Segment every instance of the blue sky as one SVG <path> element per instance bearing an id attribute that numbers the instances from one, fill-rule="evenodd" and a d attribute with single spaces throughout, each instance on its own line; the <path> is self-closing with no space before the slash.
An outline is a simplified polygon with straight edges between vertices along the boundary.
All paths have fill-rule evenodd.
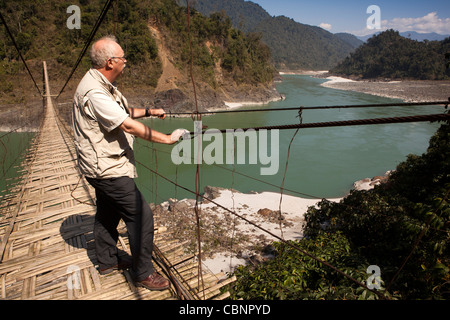
<path id="1" fill-rule="evenodd" d="M 367 13 L 367 8 L 371 5 L 377 5 L 380 10 L 381 31 L 391 28 L 400 31 L 415 31 L 423 33 L 434 32 L 441 34 L 450 34 L 450 0 L 424 0 L 420 1 L 400 0 L 373 0 L 369 1 L 359 0 L 334 1 L 330 0 L 250 0 L 258 4 L 273 16 L 283 15 L 305 24 L 320 26 L 333 33 L 340 32 L 348 32 L 357 35 L 363 35 L 370 34 L 379 30 L 367 30 L 367 20 L 372 16 L 374 12 Z"/>

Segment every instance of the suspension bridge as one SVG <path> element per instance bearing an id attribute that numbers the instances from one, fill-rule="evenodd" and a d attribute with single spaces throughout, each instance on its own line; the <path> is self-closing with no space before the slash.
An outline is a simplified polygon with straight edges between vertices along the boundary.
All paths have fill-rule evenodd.
<path id="1" fill-rule="evenodd" d="M 34 140 L 25 160 L 22 182 L 17 187 L 7 206 L 0 213 L 0 298 L 5 299 L 84 299 L 150 299 L 154 300 L 173 299 L 224 299 L 228 294 L 222 294 L 220 289 L 235 279 L 220 280 L 225 275 L 212 273 L 200 267 L 196 255 L 185 254 L 183 243 L 171 240 L 170 232 L 162 228 L 155 227 L 155 248 L 154 259 L 158 271 L 170 279 L 171 287 L 167 290 L 159 292 L 135 287 L 129 271 L 116 271 L 107 275 L 100 275 L 96 268 L 96 258 L 93 242 L 93 226 L 95 211 L 95 192 L 79 173 L 73 141 L 70 131 L 57 115 L 53 103 L 44 61 L 43 65 L 45 84 L 44 94 L 45 104 L 45 116 L 39 132 Z M 120 224 L 119 229 L 120 234 L 118 246 L 124 255 L 130 253 L 125 224 Z M 199 270 L 203 273 L 199 282 Z"/>
<path id="2" fill-rule="evenodd" d="M 95 213 L 95 193 L 78 170 L 72 134 L 66 123 L 58 116 L 54 101 L 63 91 L 80 62 L 111 4 L 108 0 L 67 80 L 58 95 L 51 95 L 45 61 L 43 63 L 44 87 L 42 94 L 45 105 L 45 118 L 24 160 L 21 180 L 0 205 L 0 299 L 7 300 L 29 299 L 34 300 L 139 300 L 159 300 L 176 299 L 189 300 L 226 299 L 230 294 L 223 290 L 225 286 L 235 281 L 235 277 L 225 278 L 223 273 L 214 274 L 201 264 L 201 239 L 198 231 L 198 254 L 185 253 L 185 243 L 176 241 L 169 230 L 158 225 L 158 215 L 155 216 L 156 227 L 153 258 L 157 271 L 170 279 L 171 287 L 164 291 L 151 291 L 135 286 L 128 270 L 116 271 L 106 275 L 100 275 L 96 268 L 97 261 L 94 249 L 93 228 Z M 300 122 L 296 124 L 251 128 L 255 130 L 267 129 L 290 130 L 296 129 L 291 144 L 299 129 L 412 122 L 449 121 L 449 113 L 389 118 L 368 119 L 315 123 L 302 123 L 302 112 L 309 109 L 384 107 L 404 105 L 448 105 L 449 101 L 436 101 L 419 104 L 402 104 L 302 107 L 282 110 L 298 110 Z M 352 278 L 343 271 L 290 243 L 286 242 L 289 246 L 368 290 L 366 285 Z M 125 224 L 120 224 L 118 246 L 124 256 L 130 254 Z M 145 168 L 154 174 L 193 194 L 198 202 L 200 196 L 198 187 L 199 169 L 197 164 L 196 187 L 195 191 L 179 185 L 156 171 L 141 164 Z M 203 197 L 229 213 L 266 232 L 280 241 L 285 241 L 230 209 L 222 206 L 211 199 Z M 37 90 L 41 91 L 28 68 L 1 13 L 0 17 Z M 184 114 L 198 118 L 210 112 L 199 112 L 196 104 L 196 111 Z M 280 110 L 230 110 L 222 112 L 263 112 Z M 196 206 L 197 227 L 199 231 L 198 206 Z M 284 180 L 280 188 L 281 198 L 284 190 Z M 381 298 L 385 298 L 382 294 L 374 291 Z M 195 82 L 192 80 L 195 94 Z"/>

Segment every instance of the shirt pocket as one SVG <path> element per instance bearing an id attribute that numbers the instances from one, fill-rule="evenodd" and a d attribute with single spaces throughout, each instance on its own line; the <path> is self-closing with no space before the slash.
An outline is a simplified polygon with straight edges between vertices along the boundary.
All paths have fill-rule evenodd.
<path id="1" fill-rule="evenodd" d="M 90 143 L 87 139 L 83 139 L 78 142 L 76 140 L 75 144 L 77 152 L 78 157 L 78 161 L 83 173 L 90 176 L 94 174 L 97 168 L 98 161 L 96 152 L 95 151 Z"/>
<path id="2" fill-rule="evenodd" d="M 88 120 L 93 121 L 97 121 L 97 120 L 92 109 L 92 107 L 89 98 L 85 97 L 83 98 L 82 111 L 83 114 Z"/>

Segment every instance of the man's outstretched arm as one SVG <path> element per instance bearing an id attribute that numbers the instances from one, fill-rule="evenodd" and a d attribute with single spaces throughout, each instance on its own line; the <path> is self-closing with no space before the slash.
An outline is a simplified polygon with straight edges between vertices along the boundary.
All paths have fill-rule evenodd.
<path id="1" fill-rule="evenodd" d="M 163 119 L 167 116 L 164 110 L 160 108 L 154 108 L 156 109 L 148 108 L 129 108 L 131 118 L 134 119 L 142 118 L 148 116 L 154 116 Z M 148 113 L 147 115 L 147 111 L 148 109 Z"/>
<path id="2" fill-rule="evenodd" d="M 173 132 L 169 135 L 164 134 L 159 132 L 152 129 L 140 122 L 135 120 L 128 117 L 123 122 L 119 127 L 123 131 L 145 140 L 158 143 L 167 144 L 173 144 L 177 142 L 183 134 L 189 131 L 182 129 L 178 129 Z"/>

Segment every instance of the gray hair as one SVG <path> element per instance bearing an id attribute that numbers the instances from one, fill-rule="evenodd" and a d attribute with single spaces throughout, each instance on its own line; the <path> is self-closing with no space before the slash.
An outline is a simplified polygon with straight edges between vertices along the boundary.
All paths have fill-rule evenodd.
<path id="1" fill-rule="evenodd" d="M 117 43 L 116 36 L 109 35 L 101 38 L 94 43 L 91 48 L 89 53 L 93 68 L 103 68 L 106 64 L 108 59 L 114 56 L 114 47 L 113 42 Z M 97 42 L 103 40 L 107 40 L 103 46 L 96 46 Z"/>

